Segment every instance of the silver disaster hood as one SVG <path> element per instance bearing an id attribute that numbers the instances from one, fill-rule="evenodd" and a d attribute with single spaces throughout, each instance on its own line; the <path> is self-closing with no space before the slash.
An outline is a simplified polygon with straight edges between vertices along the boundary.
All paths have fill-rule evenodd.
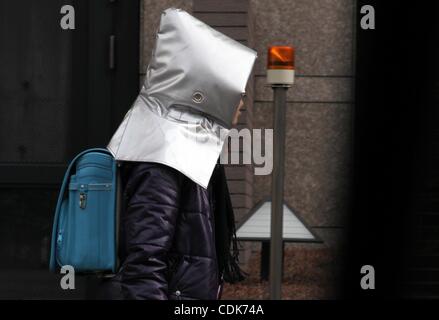
<path id="1" fill-rule="evenodd" d="M 159 29 L 156 36 L 156 42 L 141 91 L 106 147 L 117 160 L 128 161 L 153 162 L 165 164 L 179 171 L 206 189 L 232 123 L 233 116 L 238 105 L 257 56 L 255 51 L 224 35 L 180 9 L 170 8 L 162 13 Z"/>

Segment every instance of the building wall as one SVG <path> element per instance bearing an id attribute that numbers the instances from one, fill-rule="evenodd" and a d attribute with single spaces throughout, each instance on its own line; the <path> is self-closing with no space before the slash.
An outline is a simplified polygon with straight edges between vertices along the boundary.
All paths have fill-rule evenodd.
<path id="1" fill-rule="evenodd" d="M 296 83 L 288 92 L 287 102 L 285 199 L 323 239 L 326 245 L 337 246 L 344 224 L 344 218 L 348 208 L 351 158 L 351 115 L 353 103 L 354 49 L 354 0 L 250 0 L 254 14 L 255 28 L 255 45 L 260 57 L 255 69 L 254 128 L 272 128 L 272 90 L 265 85 L 266 72 L 265 67 L 267 46 L 284 44 L 294 46 L 296 63 Z M 255 176 L 254 197 L 255 203 L 270 193 L 271 176 Z"/>

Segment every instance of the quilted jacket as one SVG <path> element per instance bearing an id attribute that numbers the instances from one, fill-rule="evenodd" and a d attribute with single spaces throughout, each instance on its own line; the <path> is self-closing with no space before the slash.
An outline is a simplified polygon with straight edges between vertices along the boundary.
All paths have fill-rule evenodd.
<path id="1" fill-rule="evenodd" d="M 124 191 L 125 210 L 121 217 L 121 268 L 118 276 L 122 298 L 127 299 L 161 299 L 217 299 L 220 285 L 215 246 L 214 210 L 210 185 L 205 189 L 193 182 L 177 170 L 162 164 L 143 162 L 125 162 L 122 168 L 122 182 L 125 186 Z"/>

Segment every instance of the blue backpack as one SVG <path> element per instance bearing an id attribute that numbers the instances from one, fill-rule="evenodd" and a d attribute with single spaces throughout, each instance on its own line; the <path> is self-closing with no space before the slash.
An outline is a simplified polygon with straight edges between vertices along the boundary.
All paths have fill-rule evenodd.
<path id="1" fill-rule="evenodd" d="M 72 160 L 67 169 L 59 194 L 54 219 L 51 243 L 50 270 L 55 273 L 61 266 L 68 265 L 74 267 L 76 273 L 99 273 L 106 274 L 116 273 L 118 266 L 118 225 L 121 197 L 121 192 L 119 174 L 119 164 L 107 149 L 99 148 L 94 148 L 83 151 Z"/>

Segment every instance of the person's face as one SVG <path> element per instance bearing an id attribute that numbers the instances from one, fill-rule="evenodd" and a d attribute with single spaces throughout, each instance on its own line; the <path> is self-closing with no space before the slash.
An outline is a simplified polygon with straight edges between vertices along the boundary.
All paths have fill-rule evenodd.
<path id="1" fill-rule="evenodd" d="M 241 115 L 241 111 L 244 105 L 244 98 L 241 98 L 240 102 L 236 109 L 234 117 L 232 123 L 235 127 L 238 123 L 239 117 Z"/>

